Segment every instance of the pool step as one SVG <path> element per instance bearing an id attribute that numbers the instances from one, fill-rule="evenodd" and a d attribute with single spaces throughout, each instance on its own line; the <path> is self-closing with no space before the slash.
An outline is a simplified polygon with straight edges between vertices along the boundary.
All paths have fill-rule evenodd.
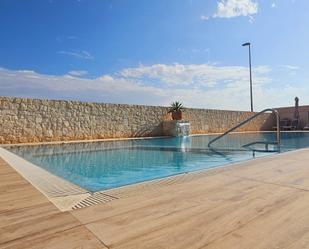
<path id="1" fill-rule="evenodd" d="M 256 142 L 249 143 L 242 146 L 244 148 L 251 151 L 258 152 L 271 153 L 275 153 L 280 152 L 280 147 L 277 142 L 269 141 L 254 141 Z"/>

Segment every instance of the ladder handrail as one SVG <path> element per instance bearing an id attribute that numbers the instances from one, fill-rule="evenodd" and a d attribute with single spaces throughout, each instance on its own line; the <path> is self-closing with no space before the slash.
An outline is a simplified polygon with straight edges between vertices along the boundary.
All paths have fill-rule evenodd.
<path id="1" fill-rule="evenodd" d="M 257 117 L 266 112 L 270 111 L 274 114 L 276 115 L 276 119 L 277 135 L 277 143 L 279 146 L 281 142 L 280 133 L 280 118 L 279 113 L 277 110 L 270 108 L 266 109 L 265 109 L 259 112 L 247 119 L 238 124 L 230 129 L 219 136 L 213 139 L 208 143 L 208 147 L 211 147 L 211 144 L 225 136 L 231 132 L 235 130 L 241 126 L 247 123 Z"/>

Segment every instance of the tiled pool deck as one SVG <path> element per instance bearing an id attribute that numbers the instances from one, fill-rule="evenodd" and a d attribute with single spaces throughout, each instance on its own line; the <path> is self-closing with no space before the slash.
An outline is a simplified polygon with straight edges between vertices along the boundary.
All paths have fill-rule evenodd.
<path id="1" fill-rule="evenodd" d="M 0 158 L 0 248 L 54 248 L 58 249 L 77 248 L 118 248 L 135 249 L 154 248 L 173 249 L 185 248 L 256 249 L 288 248 L 293 249 L 309 248 L 309 148 L 296 151 L 206 171 L 191 173 L 143 184 L 134 185 L 109 191 L 107 194 L 118 197 L 111 201 L 72 211 L 62 212 L 4 161 Z"/>

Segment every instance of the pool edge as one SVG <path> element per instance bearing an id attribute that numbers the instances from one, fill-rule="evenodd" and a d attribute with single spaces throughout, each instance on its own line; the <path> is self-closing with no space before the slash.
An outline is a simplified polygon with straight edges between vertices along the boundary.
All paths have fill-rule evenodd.
<path id="1" fill-rule="evenodd" d="M 20 175 L 28 181 L 33 186 L 37 189 L 61 211 L 68 211 L 98 204 L 112 201 L 134 195 L 141 191 L 144 191 L 150 188 L 159 188 L 169 184 L 185 181 L 189 178 L 193 179 L 207 175 L 210 175 L 231 170 L 235 167 L 242 166 L 249 166 L 253 163 L 268 161 L 281 156 L 298 152 L 304 150 L 309 150 L 308 148 L 303 148 L 291 151 L 241 161 L 222 165 L 211 168 L 192 171 L 141 182 L 95 192 L 91 192 L 76 185 L 60 177 L 56 176 L 42 168 L 5 149 L 0 147 L 0 157 Z M 58 195 L 50 194 L 52 193 L 58 191 Z M 42 181 L 45 179 L 50 179 L 47 181 Z"/>

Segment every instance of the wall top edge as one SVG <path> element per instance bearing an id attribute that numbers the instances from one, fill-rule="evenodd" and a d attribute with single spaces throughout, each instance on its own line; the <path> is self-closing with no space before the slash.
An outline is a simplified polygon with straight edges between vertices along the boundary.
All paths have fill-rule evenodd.
<path id="1" fill-rule="evenodd" d="M 26 101 L 24 102 L 31 101 L 35 101 L 39 102 L 44 101 L 54 103 L 60 103 L 58 102 L 67 103 L 80 104 L 85 105 L 89 104 L 102 105 L 118 106 L 135 107 L 141 107 L 156 108 L 160 108 L 167 109 L 170 107 L 166 106 L 145 105 L 133 104 L 116 103 L 88 101 L 71 100 L 57 99 L 37 98 L 32 98 L 24 97 L 26 98 L 21 97 L 7 96 L 0 96 L 0 101 L 9 101 L 13 102 Z M 250 111 L 234 110 L 219 109 L 209 108 L 200 108 L 186 107 L 185 110 L 204 110 L 224 112 L 246 113 L 250 113 Z M 278 109 L 280 108 L 275 108 Z"/>

